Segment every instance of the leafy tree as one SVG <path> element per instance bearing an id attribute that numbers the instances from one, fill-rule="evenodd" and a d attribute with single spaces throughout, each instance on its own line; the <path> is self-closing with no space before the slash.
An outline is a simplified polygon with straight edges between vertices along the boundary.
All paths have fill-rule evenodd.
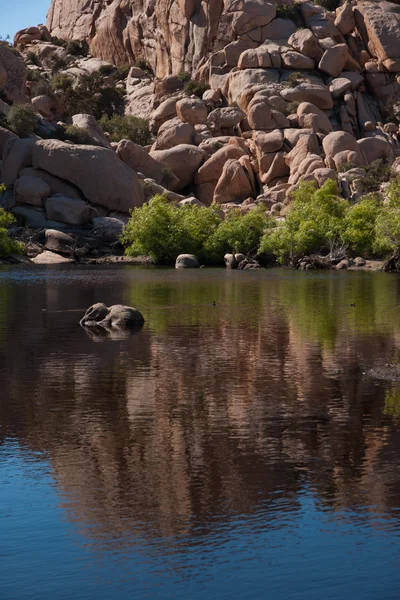
<path id="1" fill-rule="evenodd" d="M 12 239 L 9 235 L 8 228 L 15 223 L 15 219 L 13 215 L 7 212 L 3 209 L 0 209 L 0 257 L 6 257 L 12 254 L 18 254 L 22 253 L 23 249 L 23 244 Z M 0 193 L 2 191 L 0 188 Z"/>
<path id="2" fill-rule="evenodd" d="M 272 225 L 272 220 L 266 216 L 265 206 L 261 205 L 256 209 L 252 210 L 242 216 L 240 209 L 236 209 L 229 211 L 224 220 L 210 237 L 206 244 L 206 249 L 209 256 L 216 260 L 221 260 L 226 253 L 243 253 L 247 255 L 256 254 L 260 244 L 261 239 L 267 227 Z"/>
<path id="3" fill-rule="evenodd" d="M 164 263 L 173 262 L 180 253 L 192 253 L 198 256 L 201 260 L 206 258 L 205 244 L 208 238 L 221 222 L 220 218 L 215 210 L 208 208 L 199 208 L 195 206 L 179 206 L 169 202 L 165 195 L 156 195 L 150 202 L 132 211 L 132 216 L 126 227 L 121 240 L 126 248 L 126 254 L 133 256 L 146 255 L 151 257 L 156 263 Z"/>
<path id="4" fill-rule="evenodd" d="M 331 256 L 342 245 L 341 235 L 343 227 L 343 220 L 349 204 L 339 196 L 337 186 L 333 180 L 329 180 L 318 190 L 313 182 L 303 183 L 293 194 L 293 200 L 284 222 L 275 229 L 266 232 L 260 244 L 260 252 L 277 255 L 281 262 L 310 253 L 327 250 Z"/>
<path id="5" fill-rule="evenodd" d="M 376 247 L 376 223 L 378 216 L 381 212 L 381 208 L 376 198 L 370 195 L 360 199 L 357 203 L 348 207 L 344 218 L 341 236 L 344 245 L 356 254 L 363 255 L 371 255 Z"/>

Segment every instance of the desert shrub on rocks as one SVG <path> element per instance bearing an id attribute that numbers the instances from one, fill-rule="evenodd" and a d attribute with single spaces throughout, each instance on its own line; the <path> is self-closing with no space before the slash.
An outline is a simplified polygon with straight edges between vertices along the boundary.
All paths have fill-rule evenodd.
<path id="1" fill-rule="evenodd" d="M 118 71 L 119 79 L 122 80 L 126 79 L 128 77 L 131 66 L 130 64 L 126 64 L 118 67 Z"/>
<path id="2" fill-rule="evenodd" d="M 99 119 L 104 116 L 110 117 L 115 114 L 123 112 L 124 102 L 124 95 L 122 91 L 105 82 L 101 74 L 97 72 L 92 74 L 86 74 L 81 76 L 75 88 L 69 80 L 62 74 L 52 78 L 51 83 L 52 88 L 56 91 L 62 91 L 60 98 L 65 116 L 70 116 L 81 113 L 90 114 Z"/>
<path id="3" fill-rule="evenodd" d="M 391 180 L 387 191 L 386 198 L 383 208 L 379 213 L 376 220 L 376 233 L 375 248 L 376 252 L 381 253 L 397 251 L 400 246 L 400 178 L 397 177 Z"/>
<path id="4" fill-rule="evenodd" d="M 204 93 L 204 92 L 211 88 L 210 87 L 210 86 L 206 84 L 199 83 L 191 79 L 185 83 L 184 88 L 185 92 L 189 95 L 193 95 L 193 94 L 199 97 L 201 99 Z"/>
<path id="5" fill-rule="evenodd" d="M 68 42 L 67 41 L 57 37 L 58 36 L 52 36 L 51 39 L 51 43 L 54 45 L 65 48 L 66 47 Z"/>
<path id="6" fill-rule="evenodd" d="M 130 256 L 148 255 L 157 263 L 173 263 L 179 254 L 184 253 L 195 254 L 201 260 L 205 260 L 208 254 L 206 248 L 207 241 L 220 224 L 221 220 L 216 211 L 211 208 L 191 206 L 179 206 L 171 202 L 163 195 L 157 195 L 148 203 L 132 211 L 132 216 L 126 227 L 121 240 L 126 249 L 126 254 Z"/>
<path id="7" fill-rule="evenodd" d="M 109 64 L 104 64 L 106 65 L 101 65 L 99 69 L 99 73 L 104 76 L 108 76 L 114 72 L 115 68 L 113 65 Z"/>
<path id="8" fill-rule="evenodd" d="M 296 87 L 300 82 L 302 78 L 302 74 L 299 72 L 294 71 L 296 72 L 293 72 L 288 76 L 284 82 L 287 85 L 292 88 Z"/>
<path id="9" fill-rule="evenodd" d="M 152 139 L 149 129 L 149 122 L 145 119 L 133 116 L 114 115 L 110 117 L 105 116 L 98 121 L 104 131 L 108 132 L 111 136 L 112 141 L 118 142 L 123 139 L 128 139 L 140 145 L 145 146 L 151 143 Z"/>
<path id="10" fill-rule="evenodd" d="M 39 66 L 41 65 L 41 62 L 39 56 L 34 52 L 33 51 L 29 51 L 26 56 L 29 61 L 34 65 Z"/>
<path id="11" fill-rule="evenodd" d="M 69 141 L 75 144 L 80 145 L 98 145 L 96 141 L 92 138 L 87 130 L 83 128 L 72 125 L 69 125 L 61 129 L 58 136 L 61 140 L 65 141 Z"/>
<path id="12" fill-rule="evenodd" d="M 38 124 L 39 119 L 31 105 L 27 104 L 14 104 L 10 109 L 5 119 L 6 123 L 6 127 L 20 137 L 27 137 L 32 133 L 33 133 Z"/>
<path id="13" fill-rule="evenodd" d="M 338 7 L 340 4 L 340 0 L 314 0 L 314 4 L 322 7 L 325 8 L 329 11 L 335 11 Z"/>
<path id="14" fill-rule="evenodd" d="M 297 9 L 296 11 L 296 6 L 292 6 L 285 4 L 281 4 L 275 3 L 276 11 L 276 18 L 286 19 L 290 19 L 291 20 L 297 24 L 298 18 Z"/>
<path id="15" fill-rule="evenodd" d="M 88 43 L 84 40 L 73 40 L 66 43 L 65 48 L 67 53 L 76 56 L 87 56 L 89 53 L 89 47 Z"/>
<path id="16" fill-rule="evenodd" d="M 55 75 L 51 78 L 50 83 L 51 88 L 55 91 L 65 91 L 68 89 L 72 88 L 74 80 L 71 76 L 65 73 L 60 73 Z"/>
<path id="17" fill-rule="evenodd" d="M 365 188 L 368 192 L 373 192 L 378 190 L 381 184 L 386 182 L 390 180 L 391 171 L 390 167 L 387 162 L 382 159 L 377 159 L 365 167 L 366 174 L 363 180 L 363 184 Z"/>
<path id="18" fill-rule="evenodd" d="M 14 216 L 10 213 L 6 212 L 4 209 L 0 209 L 0 257 L 6 257 L 12 254 L 18 254 L 22 253 L 23 249 L 23 244 L 12 239 L 9 235 L 8 228 L 14 224 L 15 220 Z M 0 187 L 0 193 L 2 192 L 1 185 Z"/>

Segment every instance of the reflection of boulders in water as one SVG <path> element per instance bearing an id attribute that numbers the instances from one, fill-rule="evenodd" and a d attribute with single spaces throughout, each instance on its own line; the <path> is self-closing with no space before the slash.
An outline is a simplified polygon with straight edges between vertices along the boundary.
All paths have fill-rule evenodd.
<path id="1" fill-rule="evenodd" d="M 149 536 L 172 536 L 188 532 L 194 522 L 193 535 L 210 532 L 210 520 L 255 513 L 262 504 L 267 520 L 274 517 L 273 504 L 281 501 L 288 513 L 297 511 L 304 484 L 312 486 L 318 500 L 331 509 L 346 507 L 373 497 L 375 505 L 384 508 L 398 504 L 400 489 L 395 465 L 385 462 L 385 452 L 398 450 L 400 441 L 383 416 L 384 391 L 361 374 L 372 367 L 377 346 L 382 357 L 391 361 L 396 331 L 383 329 L 379 301 L 382 288 L 393 305 L 397 302 L 397 289 L 393 278 L 378 279 L 376 289 L 370 279 L 354 279 L 351 295 L 358 309 L 348 308 L 350 326 L 344 326 L 343 313 L 331 309 L 340 305 L 343 289 L 329 277 L 302 278 L 302 274 L 257 279 L 251 274 L 247 277 L 221 278 L 206 285 L 185 272 L 182 287 L 167 281 L 177 274 L 173 271 L 161 281 L 148 275 L 148 284 L 140 283 L 138 275 L 117 292 L 128 302 L 148 307 L 148 327 L 120 344 L 92 344 L 76 325 L 76 314 L 69 315 L 70 336 L 59 325 L 59 315 L 41 314 L 42 306 L 64 308 L 65 285 L 50 282 L 43 288 L 30 288 L 29 311 L 40 314 L 44 322 L 31 325 L 21 337 L 20 315 L 26 310 L 26 296 L 18 293 L 8 301 L 8 326 L 0 362 L 4 399 L 0 406 L 0 435 L 14 436 L 24 447 L 45 453 L 69 515 L 91 536 L 127 534 L 127 525 Z M 106 269 L 85 290 L 78 282 L 70 286 L 68 304 L 88 307 L 99 296 L 112 305 L 115 282 L 103 283 Z M 204 297 L 216 299 L 216 308 L 201 304 Z M 162 297 L 161 307 L 154 304 L 158 292 Z M 356 322 L 365 305 L 366 312 L 361 323 Z M 364 321 L 371 328 L 365 333 L 360 329 Z M 29 373 L 29 396 L 24 386 Z"/>
<path id="2" fill-rule="evenodd" d="M 117 341 L 125 340 L 133 336 L 142 330 L 144 322 L 142 323 L 138 323 L 134 326 L 127 328 L 106 328 L 99 325 L 84 327 L 85 332 L 90 339 L 95 342 L 103 342 L 108 340 Z"/>

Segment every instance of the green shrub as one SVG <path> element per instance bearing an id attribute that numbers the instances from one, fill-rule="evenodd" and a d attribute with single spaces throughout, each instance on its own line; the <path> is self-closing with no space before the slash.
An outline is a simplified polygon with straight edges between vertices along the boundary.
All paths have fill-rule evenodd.
<path id="1" fill-rule="evenodd" d="M 33 65 L 40 66 L 41 64 L 41 62 L 38 55 L 34 52 L 33 51 L 29 51 L 27 54 L 27 58 Z"/>
<path id="2" fill-rule="evenodd" d="M 297 11 L 295 6 L 285 5 L 287 4 L 281 4 L 275 3 L 276 11 L 276 18 L 287 19 L 289 19 L 297 23 Z"/>
<path id="3" fill-rule="evenodd" d="M 284 82 L 287 85 L 292 88 L 296 87 L 300 82 L 302 78 L 302 74 L 299 72 L 292 72 L 286 79 Z"/>
<path id="4" fill-rule="evenodd" d="M 114 115 L 110 118 L 105 116 L 98 121 L 103 130 L 110 133 L 112 141 L 118 142 L 123 139 L 128 139 L 140 145 L 145 146 L 151 143 L 152 139 L 149 129 L 149 125 L 148 120 L 133 116 Z"/>
<path id="5" fill-rule="evenodd" d="M 12 254 L 18 254 L 22 253 L 23 249 L 23 244 L 12 239 L 9 235 L 8 228 L 15 223 L 15 219 L 13 215 L 9 213 L 7 213 L 4 209 L 0 209 L 0 257 L 6 257 Z M 1 188 L 0 191 L 1 194 Z"/>
<path id="6" fill-rule="evenodd" d="M 27 137 L 34 131 L 38 123 L 38 118 L 32 106 L 28 104 L 14 104 L 10 109 L 6 117 L 6 120 L 8 128 L 20 137 Z"/>
<path id="7" fill-rule="evenodd" d="M 28 69 L 27 76 L 27 81 L 33 82 L 37 82 L 40 81 L 41 77 L 41 76 L 40 72 L 37 71 L 32 69 Z"/>
<path id="8" fill-rule="evenodd" d="M 242 216 L 240 209 L 234 209 L 229 211 L 224 220 L 209 238 L 206 244 L 206 248 L 208 256 L 215 260 L 221 260 L 226 253 L 242 253 L 246 255 L 255 255 L 257 254 L 261 239 L 266 229 L 273 226 L 272 220 L 266 216 L 266 211 L 265 206 L 261 205 L 256 209 L 252 210 Z"/>
<path id="9" fill-rule="evenodd" d="M 169 202 L 164 195 L 157 195 L 148 203 L 132 211 L 132 215 L 126 227 L 121 240 L 126 249 L 126 254 L 131 256 L 148 255 L 157 263 L 169 263 L 175 261 L 178 255 L 182 253 L 193 253 L 201 260 L 205 260 L 207 256 L 205 245 L 208 239 L 221 223 L 218 213 L 210 208 L 199 208 L 195 206 L 178 206 Z"/>
<path id="10" fill-rule="evenodd" d="M 67 43 L 66 42 L 65 48 L 67 53 L 72 55 L 75 56 L 87 56 L 89 52 L 89 48 L 88 43 L 84 40 L 74 40 Z"/>
<path id="11" fill-rule="evenodd" d="M 316 189 L 315 184 L 311 182 L 303 183 L 292 195 L 293 200 L 284 222 L 279 224 L 276 228 L 266 232 L 262 239 L 260 246 L 260 253 L 275 254 L 282 263 L 304 255 L 326 250 L 332 255 L 336 249 L 342 244 L 341 235 L 345 213 L 348 207 L 348 202 L 339 197 L 337 184 L 329 179 L 320 189 Z"/>
<path id="12" fill-rule="evenodd" d="M 101 65 L 99 68 L 99 73 L 103 76 L 109 76 L 110 74 L 114 72 L 115 68 L 114 66 L 110 64 L 105 64 L 107 65 Z"/>
<path id="13" fill-rule="evenodd" d="M 127 78 L 129 74 L 131 67 L 130 63 L 125 65 L 122 65 L 118 67 L 118 73 L 120 80 L 123 80 Z"/>
<path id="14" fill-rule="evenodd" d="M 51 41 L 52 44 L 57 46 L 65 48 L 66 47 L 68 42 L 65 40 L 61 39 L 56 36 L 52 36 Z"/>
<path id="15" fill-rule="evenodd" d="M 191 75 L 190 73 L 185 71 L 180 71 L 177 76 L 179 80 L 183 83 L 187 83 L 187 82 L 191 81 Z"/>
<path id="16" fill-rule="evenodd" d="M 376 225 L 377 219 L 382 209 L 378 201 L 374 196 L 370 195 L 362 198 L 354 204 L 350 204 L 346 211 L 342 227 L 341 240 L 344 246 L 349 249 L 351 253 L 362 256 L 366 255 L 371 256 L 377 248 L 376 235 Z"/>
<path id="17" fill-rule="evenodd" d="M 209 85 L 199 83 L 194 81 L 190 79 L 190 80 L 186 82 L 184 88 L 185 92 L 189 95 L 193 95 L 193 94 L 201 98 L 203 97 L 204 92 L 211 88 L 210 87 Z"/>
<path id="18" fill-rule="evenodd" d="M 67 68 L 68 62 L 64 58 L 59 56 L 56 54 L 51 54 L 42 61 L 46 68 L 50 70 L 54 75 L 60 71 Z"/>
<path id="19" fill-rule="evenodd" d="M 285 112 L 286 116 L 292 115 L 293 114 L 297 114 L 297 110 L 300 104 L 300 103 L 296 101 L 292 101 L 287 104 Z"/>
<path id="20" fill-rule="evenodd" d="M 73 78 L 69 75 L 64 73 L 60 73 L 53 76 L 51 80 L 50 79 L 50 84 L 51 88 L 55 91 L 65 91 L 68 89 L 72 88 L 74 82 Z"/>
<path id="21" fill-rule="evenodd" d="M 377 191 L 382 183 L 389 181 L 391 172 L 390 166 L 387 163 L 387 162 L 381 159 L 377 159 L 365 167 L 366 174 L 363 180 L 363 184 L 366 190 L 369 192 Z"/>
<path id="22" fill-rule="evenodd" d="M 83 128 L 73 125 L 69 125 L 64 128 L 62 133 L 58 137 L 65 141 L 70 141 L 75 144 L 82 145 L 97 145 L 97 142 L 92 138 L 87 130 Z"/>
<path id="23" fill-rule="evenodd" d="M 100 73 L 96 72 L 94 73 L 81 76 L 75 88 L 68 85 L 63 91 L 61 98 L 65 116 L 71 116 L 79 113 L 92 114 L 96 119 L 100 119 L 105 115 L 109 117 L 115 114 L 123 111 L 124 103 L 124 92 L 106 83 Z M 55 82 L 53 77 L 52 82 Z M 56 81 L 59 85 L 59 80 Z"/>

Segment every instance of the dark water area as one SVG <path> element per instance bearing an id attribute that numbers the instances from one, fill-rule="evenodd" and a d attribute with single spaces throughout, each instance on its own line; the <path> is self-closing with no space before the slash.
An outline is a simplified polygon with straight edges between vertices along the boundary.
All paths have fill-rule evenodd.
<path id="1" fill-rule="evenodd" d="M 367 374 L 371 368 L 400 361 L 400 277 L 376 273 L 301 273 L 289 271 L 233 272 L 216 269 L 182 271 L 128 267 L 70 267 L 50 268 L 0 267 L 0 599 L 5 600 L 213 599 L 332 600 L 386 600 L 400 598 L 400 383 L 375 380 Z M 136 305 L 147 320 L 142 330 L 129 336 L 91 337 L 77 324 L 85 308 L 98 301 Z"/>

